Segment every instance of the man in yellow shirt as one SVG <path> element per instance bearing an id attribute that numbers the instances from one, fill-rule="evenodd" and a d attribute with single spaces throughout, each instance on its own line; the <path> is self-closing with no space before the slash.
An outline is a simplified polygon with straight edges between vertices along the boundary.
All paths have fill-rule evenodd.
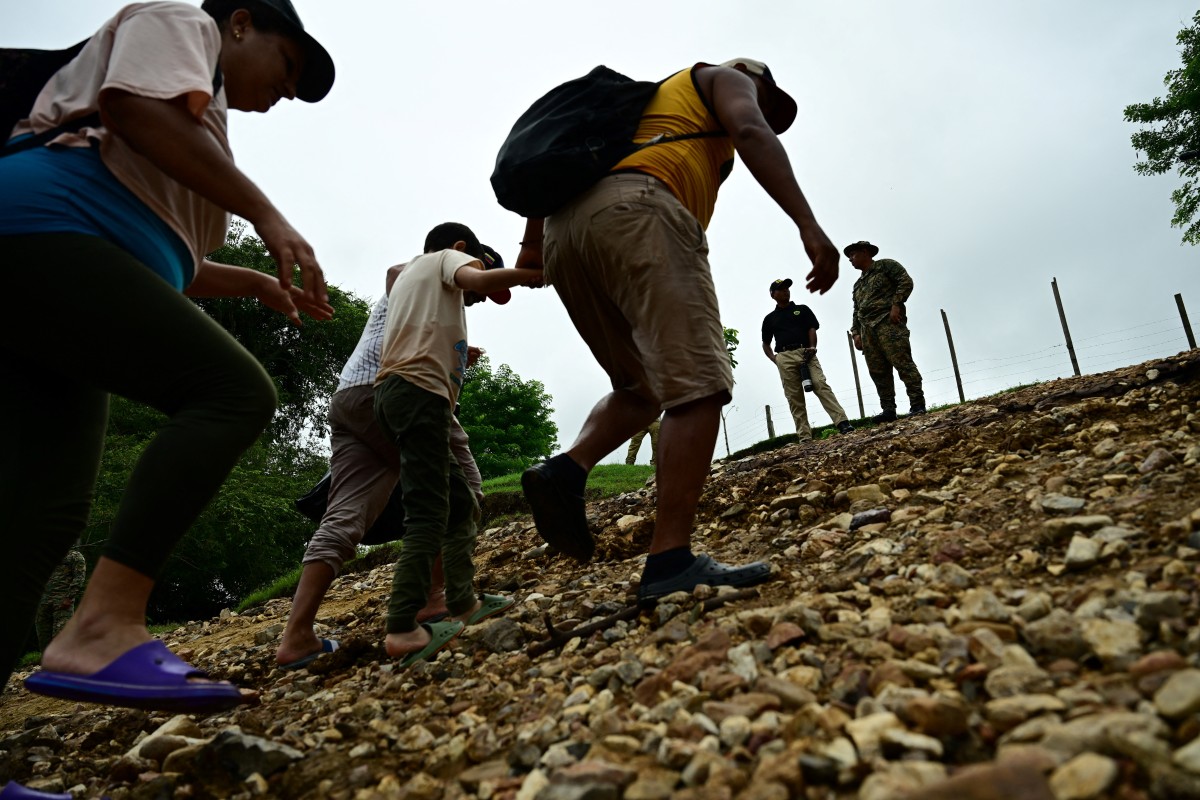
<path id="1" fill-rule="evenodd" d="M 796 102 L 778 87 L 767 65 L 751 59 L 737 59 L 718 66 L 700 63 L 663 81 L 644 112 L 634 141 L 647 142 L 658 135 L 724 131 L 728 136 L 700 137 L 646 146 L 616 165 L 612 172 L 548 218 L 528 220 L 517 266 L 544 266 L 546 282 L 554 286 L 579 332 L 611 379 L 612 391 L 597 403 L 571 449 L 524 472 L 522 483 L 540 535 L 558 550 L 586 562 L 595 552 L 582 501 L 587 475 L 594 465 L 663 412 L 657 468 L 658 498 L 656 524 L 638 595 L 643 602 L 700 584 L 744 586 L 765 580 L 770 570 L 762 562 L 734 568 L 690 551 L 690 538 L 698 501 L 713 453 L 723 405 L 730 401 L 733 380 L 708 259 L 705 231 L 713 213 L 718 187 L 731 170 L 735 153 L 795 225 L 813 269 L 808 276 L 809 291 L 827 291 L 837 278 L 838 252 L 815 219 L 778 137 L 795 120 Z"/>

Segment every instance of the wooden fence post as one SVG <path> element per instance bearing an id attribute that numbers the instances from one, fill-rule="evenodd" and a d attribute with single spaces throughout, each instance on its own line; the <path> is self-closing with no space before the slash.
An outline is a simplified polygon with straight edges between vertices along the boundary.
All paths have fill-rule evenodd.
<path id="1" fill-rule="evenodd" d="M 947 338 L 955 376 L 960 403 L 965 403 L 965 398 L 954 345 L 948 320 L 946 313 L 943 308 L 941 315 L 944 325 Z"/>
<path id="2" fill-rule="evenodd" d="M 851 360 L 856 389 L 858 404 L 860 412 L 860 419 L 866 417 L 865 412 L 858 369 L 857 364 L 852 334 L 848 330 L 847 334 Z"/>
<path id="3" fill-rule="evenodd" d="M 1052 278 L 1052 288 L 1060 320 L 1063 330 L 1067 347 L 1075 376 L 1080 376 L 1081 374 L 1069 330 L 1056 280 L 1056 278 Z"/>
<path id="4" fill-rule="evenodd" d="M 1187 340 L 1189 344 L 1189 349 L 1196 349 L 1197 345 L 1196 340 L 1191 327 L 1183 301 L 1181 293 L 1176 293 L 1174 296 L 1180 314 Z"/>
<path id="5" fill-rule="evenodd" d="M 765 406 L 768 435 L 768 439 L 774 439 L 776 436 L 771 415 L 771 408 L 769 404 Z"/>

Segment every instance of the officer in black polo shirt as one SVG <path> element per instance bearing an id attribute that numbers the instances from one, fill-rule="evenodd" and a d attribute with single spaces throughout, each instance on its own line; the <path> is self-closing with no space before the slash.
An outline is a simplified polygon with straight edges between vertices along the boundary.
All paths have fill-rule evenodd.
<path id="1" fill-rule="evenodd" d="M 769 292 L 777 307 L 764 318 L 762 328 L 763 351 L 778 369 L 800 441 L 810 440 L 812 436 L 805 405 L 805 372 L 811 383 L 809 390 L 814 392 L 840 433 L 848 433 L 853 430 L 842 407 L 829 387 L 816 355 L 818 321 L 812 311 L 805 305 L 797 305 L 790 300 L 791 279 L 780 279 L 771 283 Z M 772 337 L 775 341 L 774 351 L 770 348 Z"/>

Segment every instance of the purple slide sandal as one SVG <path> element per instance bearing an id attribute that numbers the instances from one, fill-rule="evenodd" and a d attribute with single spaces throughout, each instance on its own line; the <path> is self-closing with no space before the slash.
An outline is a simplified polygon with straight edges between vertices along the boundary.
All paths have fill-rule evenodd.
<path id="1" fill-rule="evenodd" d="M 25 686 L 29 691 L 61 699 L 97 703 L 125 707 L 188 713 L 221 711 L 247 702 L 236 686 L 227 682 L 195 682 L 188 678 L 205 678 L 205 674 L 178 658 L 160 640 L 151 640 L 131 649 L 97 672 L 87 676 L 41 670 L 25 680 Z"/>
<path id="2" fill-rule="evenodd" d="M 0 790 L 0 800 L 74 800 L 73 795 L 69 793 L 55 793 L 45 792 L 28 788 L 14 781 L 11 781 Z M 108 800 L 108 796 L 103 796 L 100 800 Z"/>
<path id="3" fill-rule="evenodd" d="M 71 793 L 49 793 L 31 789 L 10 780 L 0 792 L 0 800 L 73 800 Z"/>

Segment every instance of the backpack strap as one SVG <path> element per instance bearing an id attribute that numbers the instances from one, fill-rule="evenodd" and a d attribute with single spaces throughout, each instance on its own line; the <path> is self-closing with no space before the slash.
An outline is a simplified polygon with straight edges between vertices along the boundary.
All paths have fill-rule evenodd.
<path id="1" fill-rule="evenodd" d="M 680 134 L 660 134 L 635 146 L 635 151 L 654 145 L 692 139 L 721 137 L 729 135 L 723 128 L 709 131 Z M 715 113 L 709 105 L 708 101 L 696 86 L 697 92 L 705 106 L 715 117 Z M 678 73 L 673 74 L 657 82 L 657 86 L 661 87 L 664 83 Z M 689 73 L 693 72 L 700 63 L 690 69 Z M 693 85 L 695 83 L 693 74 Z"/>
<path id="2" fill-rule="evenodd" d="M 100 111 L 96 111 L 42 132 L 28 136 L 15 143 L 0 144 L 0 158 L 24 151 L 43 146 L 64 134 L 75 133 L 85 128 L 97 128 L 102 126 Z M 223 75 L 219 64 L 214 73 L 212 94 L 214 98 L 223 85 Z"/>
<path id="3" fill-rule="evenodd" d="M 710 131 L 696 132 L 676 135 L 666 134 L 660 134 L 644 142 L 637 145 L 636 149 L 639 150 L 654 145 L 692 139 L 707 138 L 727 137 L 728 133 L 723 130 L 712 130 Z"/>

